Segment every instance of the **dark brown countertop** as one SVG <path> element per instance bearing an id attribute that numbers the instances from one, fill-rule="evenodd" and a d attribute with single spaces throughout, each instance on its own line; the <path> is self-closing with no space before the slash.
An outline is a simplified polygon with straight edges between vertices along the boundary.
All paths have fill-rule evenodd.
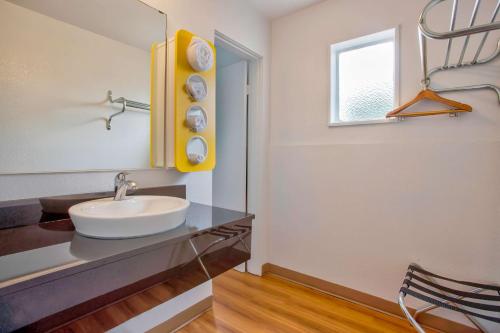
<path id="1" fill-rule="evenodd" d="M 87 238 L 79 235 L 75 232 L 71 221 L 68 219 L 0 230 L 0 296 L 12 293 L 27 288 L 126 258 L 131 257 L 188 239 L 201 232 L 230 223 L 252 220 L 254 215 L 195 203 L 191 203 L 187 215 L 186 222 L 177 228 L 164 233 L 146 237 L 120 240 L 107 240 Z"/>

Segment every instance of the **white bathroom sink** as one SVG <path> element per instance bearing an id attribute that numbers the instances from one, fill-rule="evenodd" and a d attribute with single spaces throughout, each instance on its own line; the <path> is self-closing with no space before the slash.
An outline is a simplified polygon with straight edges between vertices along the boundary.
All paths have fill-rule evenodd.
<path id="1" fill-rule="evenodd" d="M 189 201 L 180 198 L 165 196 L 131 196 L 119 201 L 114 201 L 113 198 L 107 198 L 89 201 L 77 204 L 71 207 L 68 212 L 78 233 L 85 236 L 97 238 L 128 238 L 145 236 L 164 232 L 175 228 L 184 223 L 189 205 Z"/>

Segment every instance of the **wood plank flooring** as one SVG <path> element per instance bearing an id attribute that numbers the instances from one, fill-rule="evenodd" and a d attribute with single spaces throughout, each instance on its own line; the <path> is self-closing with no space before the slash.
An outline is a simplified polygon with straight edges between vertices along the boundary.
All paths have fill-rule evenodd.
<path id="1" fill-rule="evenodd" d="M 415 332 L 405 320 L 381 313 L 291 282 L 270 274 L 260 277 L 231 270 L 214 279 L 214 301 L 213 308 L 177 332 L 184 333 L 198 333 L 225 332 L 248 333 L 297 333 L 312 332 L 367 333 Z M 429 333 L 437 331 L 428 330 Z"/>

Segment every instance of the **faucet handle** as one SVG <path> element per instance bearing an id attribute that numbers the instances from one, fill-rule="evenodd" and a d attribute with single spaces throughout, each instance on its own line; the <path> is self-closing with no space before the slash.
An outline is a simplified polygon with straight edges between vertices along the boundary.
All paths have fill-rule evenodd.
<path id="1" fill-rule="evenodd" d="M 127 186 L 127 191 L 132 194 L 138 189 L 137 183 L 133 181 L 128 181 L 126 182 Z"/>
<path id="2" fill-rule="evenodd" d="M 116 192 L 118 187 L 125 182 L 127 177 L 130 174 L 124 170 L 116 175 L 114 179 L 115 191 Z"/>

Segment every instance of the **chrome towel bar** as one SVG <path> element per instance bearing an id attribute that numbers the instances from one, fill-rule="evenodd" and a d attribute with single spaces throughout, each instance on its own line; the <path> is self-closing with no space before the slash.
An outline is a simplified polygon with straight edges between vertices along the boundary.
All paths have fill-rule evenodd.
<path id="1" fill-rule="evenodd" d="M 113 118 L 125 112 L 128 106 L 129 107 L 150 111 L 150 105 L 145 103 L 138 102 L 121 97 L 114 99 L 113 100 L 112 92 L 110 89 L 108 92 L 108 101 L 111 103 L 118 103 L 122 104 L 122 108 L 121 111 L 116 112 L 106 119 L 106 128 L 107 130 L 111 130 L 111 122 Z"/>

